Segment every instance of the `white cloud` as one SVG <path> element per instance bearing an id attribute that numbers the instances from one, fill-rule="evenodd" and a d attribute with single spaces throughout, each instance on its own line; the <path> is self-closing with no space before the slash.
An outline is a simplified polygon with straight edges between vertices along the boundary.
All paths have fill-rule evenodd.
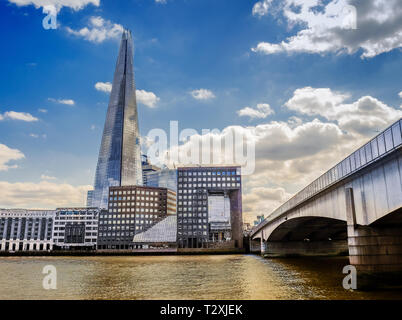
<path id="1" fill-rule="evenodd" d="M 290 117 L 287 122 L 271 121 L 254 126 L 233 126 L 227 127 L 220 131 L 201 135 L 195 134 L 180 144 L 162 155 L 160 165 L 165 164 L 172 167 L 167 158 L 167 154 L 173 154 L 177 151 L 180 159 L 189 159 L 189 151 L 195 150 L 196 145 L 202 154 L 202 145 L 217 146 L 224 146 L 226 139 L 231 132 L 237 132 L 255 142 L 255 170 L 254 174 L 243 177 L 243 196 L 244 216 L 247 221 L 253 221 L 256 215 L 265 214 L 266 216 L 297 192 L 306 186 L 377 134 L 376 130 L 383 130 L 401 116 L 401 110 L 397 110 L 372 97 L 363 97 L 351 103 L 345 103 L 350 95 L 325 88 L 314 89 L 309 87 L 296 90 L 284 107 L 288 108 L 304 115 L 304 121 L 294 116 Z M 212 147 L 213 152 L 225 153 L 223 149 L 216 150 Z M 147 139 L 148 147 L 152 147 L 152 142 Z M 187 163 L 175 163 L 176 167 Z"/>
<path id="2" fill-rule="evenodd" d="M 91 17 L 89 23 L 89 27 L 85 27 L 79 30 L 74 30 L 67 26 L 67 31 L 71 34 L 80 37 L 84 38 L 86 40 L 97 43 L 100 43 L 106 40 L 111 39 L 119 38 L 124 30 L 123 26 L 113 23 L 98 16 L 99 17 Z"/>
<path id="3" fill-rule="evenodd" d="M 31 133 L 29 136 L 33 138 L 39 138 L 39 135 L 37 134 Z"/>
<path id="4" fill-rule="evenodd" d="M 257 2 L 253 7 L 252 11 L 253 15 L 262 16 L 268 14 L 268 11 L 272 2 L 272 0 L 264 0 Z"/>
<path id="5" fill-rule="evenodd" d="M 57 178 L 55 177 L 42 174 L 41 176 L 41 180 L 57 180 Z"/>
<path id="6" fill-rule="evenodd" d="M 197 89 L 199 90 L 195 90 L 191 91 L 191 95 L 192 95 L 194 99 L 201 100 L 207 100 L 215 98 L 215 96 L 213 92 L 207 89 Z"/>
<path id="7" fill-rule="evenodd" d="M 149 107 L 150 108 L 155 108 L 157 104 L 160 100 L 160 98 L 156 96 L 153 92 L 148 92 L 144 90 L 137 90 L 136 93 L 137 101 Z"/>
<path id="8" fill-rule="evenodd" d="M 243 212 L 246 213 L 253 212 L 255 216 L 259 215 L 263 215 L 267 216 L 267 213 L 271 212 L 272 208 L 276 208 L 278 207 L 290 198 L 291 198 L 292 194 L 288 193 L 284 188 L 266 187 L 256 187 L 251 189 L 248 193 L 243 196 Z M 253 216 L 248 215 L 249 221 L 253 221 Z"/>
<path id="9" fill-rule="evenodd" d="M 402 98 L 402 90 L 399 94 L 399 97 Z"/>
<path id="10" fill-rule="evenodd" d="M 380 54 L 402 47 L 402 10 L 400 10 L 400 0 L 332 0 L 325 2 L 318 0 L 303 1 L 299 0 L 284 0 L 279 7 L 274 9 L 276 18 L 286 20 L 290 28 L 297 26 L 301 28 L 296 34 L 279 43 L 260 42 L 252 51 L 264 54 L 273 54 L 281 52 L 296 53 L 301 52 L 323 54 L 330 52 L 353 54 L 362 49 L 362 58 L 371 58 Z M 261 16 L 269 13 L 271 1 L 262 1 L 256 14 Z M 283 16 L 277 15 L 278 10 Z"/>
<path id="11" fill-rule="evenodd" d="M 237 114 L 241 117 L 249 117 L 252 119 L 264 119 L 271 115 L 275 113 L 272 109 L 269 104 L 258 104 L 256 109 L 250 108 L 251 107 L 246 107 L 238 111 Z"/>
<path id="12" fill-rule="evenodd" d="M 308 184 L 343 158 L 363 141 L 361 138 L 355 139 L 353 135 L 344 132 L 335 124 L 315 120 L 297 125 L 274 121 L 259 125 L 246 127 L 236 126 L 227 127 L 218 133 L 210 133 L 202 135 L 193 135 L 178 147 L 171 148 L 168 153 L 164 153 L 160 164 L 172 165 L 167 158 L 167 155 L 178 153 L 180 159 L 188 158 L 190 152 L 203 145 L 224 146 L 228 136 L 232 136 L 234 132 L 255 142 L 255 174 L 245 176 L 243 185 L 245 216 L 246 220 L 252 221 L 258 213 L 267 215 L 287 199 L 292 194 Z M 255 189 L 268 192 L 265 199 L 262 195 L 256 205 Z M 214 155 L 225 154 L 225 150 L 212 148 Z M 271 192 L 275 194 L 281 193 L 282 197 L 272 199 L 272 195 L 268 196 Z M 188 163 L 174 163 L 177 167 Z M 276 189 L 284 189 L 280 192 Z"/>
<path id="13" fill-rule="evenodd" d="M 166 4 L 167 2 L 167 0 L 155 0 L 156 3 Z"/>
<path id="14" fill-rule="evenodd" d="M 9 162 L 12 161 L 20 160 L 24 158 L 25 158 L 24 154 L 20 151 L 16 149 L 12 149 L 7 146 L 3 144 L 0 144 L 0 171 L 6 171 L 9 169 L 18 167 L 15 165 L 10 165 Z"/>
<path id="15" fill-rule="evenodd" d="M 402 110 L 398 110 L 388 106 L 377 99 L 370 96 L 365 96 L 351 103 L 345 102 L 349 95 L 344 93 L 335 92 L 328 88 L 315 88 L 307 87 L 296 90 L 293 96 L 285 105 L 287 108 L 309 116 L 321 116 L 331 121 L 336 121 L 342 130 L 352 131 L 367 136 L 373 135 L 376 131 L 384 129 L 390 123 L 396 121 L 402 117 Z"/>
<path id="16" fill-rule="evenodd" d="M 41 113 L 46 113 L 49 111 L 45 109 L 39 109 L 37 110 Z"/>
<path id="17" fill-rule="evenodd" d="M 8 0 L 8 1 L 17 5 L 18 6 L 22 6 L 33 5 L 37 8 L 48 6 L 52 6 L 59 10 L 63 7 L 67 7 L 72 9 L 76 11 L 78 11 L 82 9 L 86 6 L 90 4 L 91 4 L 95 6 L 99 6 L 100 2 L 100 0 Z"/>
<path id="18" fill-rule="evenodd" d="M 20 183 L 11 183 L 4 181 L 0 181 L 0 190 L 3 190 L 0 194 L 0 207 L 19 208 L 33 208 L 54 209 L 58 207 L 80 207 L 85 205 L 87 191 L 91 189 L 91 186 L 74 186 L 65 183 L 59 184 L 47 181 L 42 181 L 39 183 L 24 182 Z"/>
<path id="19" fill-rule="evenodd" d="M 112 89 L 112 83 L 108 82 L 97 82 L 95 85 L 96 90 L 101 91 L 107 93 L 111 93 Z"/>
<path id="20" fill-rule="evenodd" d="M 48 98 L 48 102 L 49 101 L 56 103 L 72 106 L 75 105 L 75 101 L 71 99 L 60 99 Z"/>
<path id="21" fill-rule="evenodd" d="M 148 92 L 144 90 L 136 90 L 136 94 L 137 102 L 142 104 L 150 108 L 155 108 L 160 100 L 160 98 L 156 96 L 153 92 Z M 96 90 L 101 91 L 107 93 L 111 93 L 112 89 L 112 83 L 108 82 L 97 82 L 95 85 Z"/>
<path id="22" fill-rule="evenodd" d="M 0 120 L 6 120 L 6 119 L 23 121 L 28 122 L 34 122 L 40 120 L 29 113 L 19 112 L 11 111 L 7 111 L 9 112 L 5 112 L 2 116 L 0 113 Z"/>

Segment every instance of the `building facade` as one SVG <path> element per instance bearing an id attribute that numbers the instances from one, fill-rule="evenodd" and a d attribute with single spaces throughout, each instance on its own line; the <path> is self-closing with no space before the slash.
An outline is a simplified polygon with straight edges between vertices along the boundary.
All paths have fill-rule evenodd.
<path id="1" fill-rule="evenodd" d="M 109 191 L 109 204 L 108 211 L 100 216 L 98 240 L 98 249 L 105 250 L 115 249 L 126 250 L 134 249 L 133 240 L 135 234 L 145 231 L 169 215 L 175 215 L 176 193 L 165 188 L 156 188 L 140 186 L 126 186 L 122 187 L 111 187 Z"/>
<path id="2" fill-rule="evenodd" d="M 177 248 L 177 215 L 172 215 L 168 216 L 147 230 L 143 232 L 139 233 L 134 236 L 133 243 L 135 248 L 138 249 L 163 250 L 161 251 L 175 249 Z"/>
<path id="3" fill-rule="evenodd" d="M 97 208 L 61 208 L 56 210 L 54 222 L 53 236 L 54 248 L 56 250 L 96 250 L 98 231 L 98 222 L 101 210 Z"/>
<path id="4" fill-rule="evenodd" d="M 48 251 L 53 249 L 52 231 L 55 215 L 55 211 L 32 210 L 0 209 L 0 251 L 14 252 L 21 251 Z"/>
<path id="5" fill-rule="evenodd" d="M 183 168 L 178 168 L 177 184 L 178 188 L 177 197 L 177 235 L 179 248 L 197 248 L 210 247 L 215 244 L 230 245 L 237 248 L 243 248 L 242 217 L 241 167 L 185 167 Z"/>
<path id="6" fill-rule="evenodd" d="M 175 192 L 177 192 L 177 170 L 175 169 L 160 169 L 162 170 L 151 172 L 149 172 L 145 173 L 146 179 L 146 186 L 153 187 L 167 188 Z"/>
<path id="7" fill-rule="evenodd" d="M 140 141 L 134 74 L 133 61 L 134 54 L 133 39 L 130 31 L 124 29 L 119 51 L 105 124 L 102 139 L 98 160 L 91 206 L 103 209 L 107 209 L 107 205 L 110 186 L 143 185 L 142 175 Z"/>
<path id="8" fill-rule="evenodd" d="M 151 164 L 147 156 L 143 155 L 142 158 L 142 166 L 143 184 L 145 186 L 149 186 L 148 183 L 147 177 L 149 173 L 159 172 L 160 168 L 156 166 Z M 159 187 L 157 186 L 156 186 L 154 187 Z"/>

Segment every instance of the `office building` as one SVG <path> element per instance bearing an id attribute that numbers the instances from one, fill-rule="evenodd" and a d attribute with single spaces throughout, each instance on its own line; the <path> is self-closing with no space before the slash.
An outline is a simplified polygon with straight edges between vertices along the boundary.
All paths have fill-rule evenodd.
<path id="1" fill-rule="evenodd" d="M 54 224 L 53 234 L 54 250 L 96 250 L 98 228 L 98 221 L 101 211 L 96 208 L 61 208 L 56 210 Z"/>
<path id="2" fill-rule="evenodd" d="M 0 209 L 0 251 L 14 252 L 21 251 L 48 251 L 53 249 L 52 232 L 55 214 L 55 211 L 38 210 Z"/>
<path id="3" fill-rule="evenodd" d="M 125 186 L 123 187 L 111 187 L 109 191 L 109 207 L 107 213 L 101 215 L 99 225 L 98 249 L 108 250 L 109 249 L 118 249 L 129 250 L 134 248 L 133 243 L 133 239 L 136 234 L 147 230 L 157 223 L 170 215 L 174 215 L 176 211 L 176 193 L 165 188 L 156 188 L 140 186 Z"/>
<path id="4" fill-rule="evenodd" d="M 243 248 L 242 219 L 241 167 L 184 167 L 178 168 L 177 219 L 178 242 L 179 248 L 202 248 L 222 245 L 228 247 L 239 248 Z"/>
<path id="5" fill-rule="evenodd" d="M 133 41 L 132 36 L 130 31 L 124 30 L 122 37 L 113 83 L 101 144 L 96 172 L 93 195 L 91 206 L 105 209 L 109 206 L 107 205 L 110 186 L 118 186 L 143 185 L 142 179 L 141 156 L 136 96 L 136 91 L 134 79 L 133 58 L 134 54 Z"/>

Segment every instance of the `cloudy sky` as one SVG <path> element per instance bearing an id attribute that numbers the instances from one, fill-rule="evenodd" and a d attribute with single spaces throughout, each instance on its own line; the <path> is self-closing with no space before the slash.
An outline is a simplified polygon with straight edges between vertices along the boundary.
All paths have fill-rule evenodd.
<path id="1" fill-rule="evenodd" d="M 168 131 L 170 119 L 179 121 L 179 129 L 217 129 L 222 132 L 216 138 L 223 139 L 230 130 L 244 132 L 256 142 L 256 173 L 244 178 L 244 219 L 251 222 L 256 215 L 269 213 L 292 195 L 393 122 L 402 117 L 402 5 L 400 0 L 140 0 L 0 0 L 0 35 L 3 44 L 0 55 L 0 207 L 48 208 L 85 205 L 86 192 L 92 185 L 122 27 L 132 29 L 135 43 L 135 71 L 141 135 L 145 137 L 152 128 L 160 128 Z M 44 12 L 57 12 L 57 29 L 43 28 Z"/>

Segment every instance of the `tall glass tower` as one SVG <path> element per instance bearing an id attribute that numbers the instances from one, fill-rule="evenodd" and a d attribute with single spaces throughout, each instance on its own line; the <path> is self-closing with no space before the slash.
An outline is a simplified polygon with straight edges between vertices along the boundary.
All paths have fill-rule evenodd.
<path id="1" fill-rule="evenodd" d="M 113 85 L 108 108 L 99 155 L 92 199 L 92 206 L 106 209 L 108 202 L 108 191 L 110 186 L 118 186 L 143 185 L 142 176 L 141 159 L 140 140 L 138 124 L 138 118 L 133 63 L 134 49 L 132 36 L 130 30 L 124 30 L 122 37 L 121 43 L 114 76 Z"/>

